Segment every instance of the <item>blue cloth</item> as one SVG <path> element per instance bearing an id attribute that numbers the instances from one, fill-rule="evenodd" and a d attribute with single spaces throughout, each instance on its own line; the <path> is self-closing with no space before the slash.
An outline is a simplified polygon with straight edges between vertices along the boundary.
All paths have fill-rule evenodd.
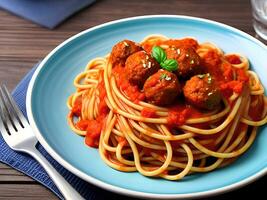
<path id="1" fill-rule="evenodd" d="M 5 142 L 0 133 L 0 161 L 18 170 L 31 177 L 45 186 L 55 193 L 59 198 L 63 199 L 59 191 L 50 178 L 38 162 L 31 157 L 23 153 L 13 151 Z M 71 173 L 65 169 L 50 156 L 40 144 L 38 144 L 37 148 L 58 171 L 75 189 L 81 193 L 84 198 L 90 200 L 113 199 L 125 199 L 125 197 L 106 191 L 105 191 L 86 182 Z M 26 99 L 26 93 L 28 86 L 30 80 L 38 64 L 21 80 L 21 81 L 17 86 L 12 93 L 15 100 L 25 116 L 26 116 L 26 107 L 25 103 Z"/>
<path id="2" fill-rule="evenodd" d="M 57 26 L 67 18 L 76 12 L 91 4 L 96 0 L 0 0 L 0 7 L 9 11 L 17 15 L 27 19 L 43 26 L 51 29 Z"/>

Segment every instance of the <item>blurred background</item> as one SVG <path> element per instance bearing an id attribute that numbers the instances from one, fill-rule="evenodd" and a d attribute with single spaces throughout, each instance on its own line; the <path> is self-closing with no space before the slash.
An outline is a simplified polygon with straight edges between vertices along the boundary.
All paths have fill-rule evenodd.
<path id="1" fill-rule="evenodd" d="M 136 0 L 132 1 L 118 0 L 97 0 L 91 4 L 82 6 L 78 8 L 73 15 L 65 16 L 67 19 L 54 27 L 47 28 L 41 25 L 19 16 L 11 11 L 16 6 L 15 1 L 9 0 L 10 7 L 5 7 L 4 3 L 9 2 L 4 0 L 0 0 L 0 31 L 0 80 L 6 84 L 11 91 L 25 75 L 35 64 L 41 60 L 53 49 L 59 44 L 71 36 L 91 27 L 110 21 L 123 18 L 144 15 L 160 14 L 187 15 L 196 17 L 200 17 L 221 22 L 239 29 L 255 37 L 255 33 L 252 23 L 251 5 L 249 0 L 171 0 Z M 51 192 L 30 178 L 12 169 L 6 165 L 0 163 L 0 199 L 58 199 Z M 260 181 L 242 189 L 242 193 L 246 195 L 253 194 L 257 192 L 259 196 L 265 191 L 256 189 L 263 186 L 267 179 L 263 177 Z M 56 10 L 51 9 L 47 11 L 47 15 L 53 15 L 62 14 L 60 9 Z M 224 199 L 231 198 L 232 193 L 214 198 L 215 199 Z M 19 11 L 23 13 L 25 10 L 19 7 Z M 234 194 L 240 193 L 238 189 Z"/>
<path id="2" fill-rule="evenodd" d="M 7 71 L 7 73 L 0 73 L 0 80 L 8 79 L 8 88 L 12 89 L 29 69 L 48 54 L 52 49 L 69 37 L 81 31 L 102 23 L 122 18 L 141 15 L 158 14 L 191 15 L 189 16 L 201 17 L 217 21 L 233 26 L 250 34 L 255 35 L 251 21 L 251 9 L 249 0 L 204 0 L 200 1 L 196 0 L 169 0 L 165 1 L 159 0 L 137 0 L 133 1 L 117 0 L 97 0 L 96 2 L 75 14 L 52 30 L 48 29 L 10 13 L 4 9 L 0 10 L 0 71 Z"/>

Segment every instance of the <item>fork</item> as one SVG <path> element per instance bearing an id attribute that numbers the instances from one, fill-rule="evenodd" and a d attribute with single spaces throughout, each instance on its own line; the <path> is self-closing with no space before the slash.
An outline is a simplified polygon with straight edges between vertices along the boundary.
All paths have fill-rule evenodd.
<path id="1" fill-rule="evenodd" d="M 10 94 L 7 89 L 5 85 L 0 87 L 0 131 L 3 137 L 6 142 L 13 150 L 18 151 L 24 152 L 31 155 L 34 158 L 40 163 L 54 182 L 66 200 L 77 200 L 84 199 L 54 168 L 43 156 L 36 148 L 36 145 L 38 141 L 34 134 L 32 129 L 28 122 L 18 107 Z"/>

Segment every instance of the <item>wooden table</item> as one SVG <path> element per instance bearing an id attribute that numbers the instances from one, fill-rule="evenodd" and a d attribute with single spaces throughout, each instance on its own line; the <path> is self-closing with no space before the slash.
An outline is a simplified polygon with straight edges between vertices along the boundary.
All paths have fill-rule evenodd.
<path id="1" fill-rule="evenodd" d="M 205 18 L 224 23 L 237 28 L 255 36 L 251 21 L 251 10 L 249 0 L 204 0 L 200 1 L 194 0 L 172 0 L 168 1 L 158 0 L 149 1 L 139 0 L 132 1 L 116 0 L 99 0 L 96 3 L 76 14 L 57 28 L 53 30 L 49 30 L 13 15 L 6 11 L 0 9 L 0 77 L 1 83 L 6 83 L 10 90 L 14 88 L 22 77 L 30 70 L 33 65 L 43 58 L 54 48 L 60 43 L 71 36 L 81 31 L 99 24 L 113 20 L 133 16 L 153 14 L 165 14 L 188 15 Z M 16 171 L 4 164 L 0 164 L 0 199 L 57 199 L 54 194 L 41 185 L 30 178 Z M 210 199 L 231 199 L 232 195 L 241 194 L 249 195 L 254 194 L 265 196 L 265 192 L 263 188 L 267 181 L 267 177 L 265 177 L 241 189 L 225 194 Z"/>

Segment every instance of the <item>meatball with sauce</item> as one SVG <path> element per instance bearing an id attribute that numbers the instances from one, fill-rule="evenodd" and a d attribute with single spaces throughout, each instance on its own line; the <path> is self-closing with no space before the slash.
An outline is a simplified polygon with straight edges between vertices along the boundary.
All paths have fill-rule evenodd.
<path id="1" fill-rule="evenodd" d="M 187 81 L 183 89 L 183 91 L 186 101 L 193 105 L 194 106 L 201 109 L 206 109 L 210 110 L 213 109 L 220 104 L 221 98 L 220 92 L 219 89 L 216 84 L 215 81 L 210 74 L 200 74 L 202 75 L 197 75 L 193 76 L 190 80 Z"/>
<path id="2" fill-rule="evenodd" d="M 196 74 L 198 74 L 202 72 L 202 68 L 200 66 L 200 57 L 193 48 L 187 47 L 171 47 L 167 49 L 166 50 L 167 58 L 170 59 L 175 59 L 178 63 L 178 69 L 176 72 L 178 76 L 179 77 L 183 78 L 187 78 Z"/>
<path id="3" fill-rule="evenodd" d="M 149 77 L 146 81 L 144 85 L 144 91 L 147 102 L 160 106 L 164 106 L 172 104 L 175 99 L 181 92 L 180 84 L 179 83 L 176 75 L 168 71 L 164 70 L 161 69 L 156 73 Z"/>
<path id="4" fill-rule="evenodd" d="M 142 50 L 142 47 L 140 46 L 136 43 L 132 41 L 128 40 L 124 40 L 120 42 L 113 46 L 110 57 L 110 61 L 112 65 L 120 65 L 124 66 L 125 62 L 128 57 L 129 56 L 134 53 Z"/>
<path id="5" fill-rule="evenodd" d="M 157 72 L 160 68 L 159 64 L 156 61 L 156 60 L 149 55 L 144 51 L 139 51 L 129 56 L 126 61 L 125 66 L 127 76 L 129 81 L 132 85 L 136 85 L 140 87 L 138 88 L 142 88 L 144 83 L 148 77 Z"/>

